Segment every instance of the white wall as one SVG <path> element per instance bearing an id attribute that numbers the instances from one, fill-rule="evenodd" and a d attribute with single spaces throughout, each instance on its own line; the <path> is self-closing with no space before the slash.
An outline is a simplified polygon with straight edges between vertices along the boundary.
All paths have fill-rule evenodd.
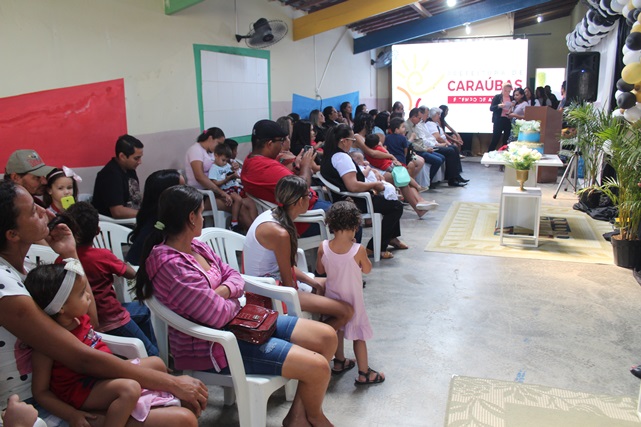
<path id="1" fill-rule="evenodd" d="M 566 17 L 557 19 L 550 21 L 544 21 L 540 23 L 525 27 L 520 28 L 514 33 L 521 34 L 532 34 L 532 37 L 528 37 L 529 43 L 528 66 L 528 78 L 534 78 L 536 73 L 536 68 L 565 68 L 567 63 L 567 56 L 569 52 L 565 39 L 566 35 L 573 30 L 571 15 Z M 542 33 L 550 33 L 550 35 L 534 36 L 533 34 L 540 34 Z"/>
<path id="2" fill-rule="evenodd" d="M 145 157 L 138 173 L 142 180 L 154 170 L 167 167 L 181 167 L 185 148 L 196 139 L 199 124 L 193 44 L 203 44 L 246 47 L 245 42 L 237 43 L 234 37 L 236 20 L 233 0 L 208 0 L 170 16 L 165 16 L 161 0 L 3 0 L 0 4 L 0 51 L 3 55 L 0 71 L 0 97 L 4 97 L 113 79 L 124 78 L 129 133 L 139 137 L 145 144 Z M 330 97 L 359 90 L 362 99 L 377 99 L 376 71 L 370 66 L 370 53 L 353 55 L 351 33 L 343 35 L 344 27 L 293 43 L 291 31 L 293 11 L 279 3 L 262 0 L 237 0 L 239 34 L 246 34 L 251 23 L 262 17 L 285 20 L 291 30 L 285 39 L 271 47 L 272 118 L 291 112 L 292 93 L 314 97 L 325 67 L 330 62 L 320 90 L 321 97 Z M 88 176 L 82 184 L 81 191 L 91 191 L 94 176 Z M 330 61 L 330 54 L 335 45 L 335 51 Z"/>

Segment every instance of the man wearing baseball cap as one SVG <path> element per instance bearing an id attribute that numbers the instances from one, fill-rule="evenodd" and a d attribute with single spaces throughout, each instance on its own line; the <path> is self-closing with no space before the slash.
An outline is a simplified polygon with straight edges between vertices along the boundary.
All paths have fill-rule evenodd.
<path id="1" fill-rule="evenodd" d="M 294 174 L 276 159 L 288 137 L 288 133 L 283 130 L 276 122 L 269 120 L 261 120 L 255 123 L 252 133 L 252 152 L 248 155 L 243 164 L 241 179 L 245 191 L 253 196 L 276 204 L 275 189 L 277 182 L 284 176 Z M 311 166 L 314 161 L 315 153 L 312 149 L 302 154 L 298 175 L 305 179 L 310 186 L 312 171 Z M 298 233 L 303 237 L 319 234 L 320 230 L 317 224 L 296 223 Z M 331 204 L 319 199 L 315 191 L 310 188 L 309 209 L 320 209 L 327 210 Z"/>
<path id="2" fill-rule="evenodd" d="M 10 156 L 6 164 L 4 180 L 11 180 L 22 186 L 33 196 L 42 196 L 45 191 L 47 182 L 46 177 L 54 168 L 46 165 L 36 151 L 31 149 L 15 150 Z M 40 201 L 37 197 L 33 199 Z"/>

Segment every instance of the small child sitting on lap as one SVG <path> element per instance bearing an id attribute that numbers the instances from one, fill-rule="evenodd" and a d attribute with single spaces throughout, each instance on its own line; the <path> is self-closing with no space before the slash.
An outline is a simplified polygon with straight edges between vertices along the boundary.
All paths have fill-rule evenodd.
<path id="1" fill-rule="evenodd" d="M 139 302 L 121 303 L 117 298 L 113 285 L 114 275 L 132 279 L 136 276 L 134 269 L 115 256 L 110 250 L 93 247 L 93 239 L 100 232 L 98 211 L 88 202 L 78 202 L 67 209 L 65 215 L 71 218 L 74 236 L 76 240 L 78 256 L 86 272 L 87 279 L 96 298 L 98 320 L 97 331 L 108 333 L 112 335 L 137 338 L 141 340 L 145 346 L 148 355 L 155 356 L 159 354 L 156 340 L 151 323 L 149 309 Z"/>
<path id="2" fill-rule="evenodd" d="M 173 395 L 163 392 L 153 392 L 143 389 L 136 381 L 128 379 L 118 379 L 100 380 L 82 375 L 34 350 L 32 354 L 32 366 L 33 370 L 32 389 L 34 398 L 45 409 L 68 422 L 72 426 L 90 425 L 88 421 L 97 417 L 88 411 L 106 411 L 104 426 L 133 426 L 142 423 L 146 426 L 181 425 L 197 426 L 197 419 L 188 409 L 179 407 L 179 402 Z M 64 260 L 64 264 L 50 264 L 38 266 L 27 275 L 24 284 L 37 304 L 60 325 L 85 344 L 97 350 L 110 353 L 109 349 L 98 334 L 94 332 L 89 313 L 95 315 L 94 298 L 80 263 L 77 259 L 69 258 Z M 164 363 L 157 356 L 131 361 L 142 367 L 167 372 Z"/>
<path id="3" fill-rule="evenodd" d="M 238 173 L 233 170 L 232 166 L 229 162 L 232 156 L 232 152 L 229 146 L 225 144 L 220 144 L 215 147 L 214 152 L 215 159 L 209 171 L 208 178 L 232 198 L 231 221 L 232 231 L 240 231 L 238 220 L 243 201 L 242 198 L 243 192 L 243 188 L 240 182 Z"/>
<path id="4" fill-rule="evenodd" d="M 394 186 L 385 180 L 383 176 L 375 169 L 370 166 L 369 162 L 366 161 L 363 154 L 358 151 L 354 151 L 349 154 L 360 168 L 365 178 L 365 182 L 375 182 L 379 181 L 383 183 L 385 188 L 383 195 L 386 200 L 398 200 L 398 195 Z"/>
<path id="5" fill-rule="evenodd" d="M 341 201 L 333 204 L 327 213 L 326 220 L 327 224 L 334 235 L 334 239 L 330 241 L 324 240 L 318 250 L 316 270 L 321 274 L 326 273 L 325 293 L 326 297 L 346 302 L 352 305 L 354 314 L 350 321 L 338 333 L 338 345 L 335 355 L 333 373 L 339 374 L 353 367 L 353 361 L 345 359 L 343 339 L 353 340 L 353 346 L 358 368 L 358 376 L 355 381 L 355 385 L 359 386 L 380 383 L 385 380 L 385 375 L 369 368 L 366 340 L 372 338 L 373 334 L 365 308 L 362 284 L 362 273 L 370 273 L 372 266 L 364 247 L 354 241 L 355 235 L 359 228 L 361 221 L 361 213 L 354 203 L 346 201 Z"/>
<path id="6" fill-rule="evenodd" d="M 231 166 L 234 171 L 239 175 L 241 175 L 241 163 L 236 160 L 237 156 L 238 148 L 238 142 L 233 139 L 225 139 L 224 144 L 228 146 L 231 150 L 231 154 L 228 162 Z"/>

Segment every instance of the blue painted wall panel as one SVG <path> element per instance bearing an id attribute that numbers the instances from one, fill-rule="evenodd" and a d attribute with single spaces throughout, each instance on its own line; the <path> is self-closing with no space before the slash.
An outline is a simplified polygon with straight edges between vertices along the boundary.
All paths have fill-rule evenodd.
<path id="1" fill-rule="evenodd" d="M 487 0 L 483 2 L 463 7 L 457 7 L 432 17 L 414 21 L 371 33 L 363 37 L 354 39 L 354 54 L 418 38 L 444 30 L 487 19 L 492 17 L 545 3 L 550 0 Z"/>

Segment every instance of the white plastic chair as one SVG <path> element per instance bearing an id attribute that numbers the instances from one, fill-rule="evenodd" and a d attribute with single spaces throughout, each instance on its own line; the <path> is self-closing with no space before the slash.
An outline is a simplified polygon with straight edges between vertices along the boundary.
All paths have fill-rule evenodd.
<path id="1" fill-rule="evenodd" d="M 373 247 L 374 255 L 374 261 L 376 262 L 380 261 L 381 249 L 382 215 L 374 212 L 373 204 L 370 192 L 362 192 L 356 193 L 345 191 L 341 191 L 338 187 L 331 183 L 320 174 L 316 175 L 330 191 L 332 193 L 346 197 L 357 198 L 362 198 L 366 201 L 367 212 L 362 214 L 362 219 L 370 218 L 372 221 Z"/>
<path id="2" fill-rule="evenodd" d="M 32 244 L 26 256 L 28 259 L 36 265 L 45 264 L 53 264 L 59 255 L 55 252 L 48 246 L 41 245 L 37 244 Z"/>
<path id="3" fill-rule="evenodd" d="M 104 222 L 108 222 L 120 225 L 126 226 L 130 226 L 129 230 L 130 229 L 136 225 L 136 217 L 130 218 L 117 219 L 105 215 L 99 214 L 99 221 Z"/>
<path id="4" fill-rule="evenodd" d="M 105 215 L 99 214 L 99 221 L 111 222 L 122 225 L 131 226 L 135 226 L 136 222 L 136 218 L 116 219 Z M 79 193 L 77 197 L 77 201 L 81 202 L 86 202 L 91 203 L 93 198 L 93 194 L 89 193 Z"/>
<path id="5" fill-rule="evenodd" d="M 242 252 L 245 239 L 245 236 L 234 232 L 216 227 L 209 227 L 203 229 L 200 236 L 197 239 L 209 245 L 216 254 L 227 264 L 237 271 L 242 273 L 243 271 L 238 261 L 238 254 Z M 297 267 L 303 271 L 309 271 L 303 249 L 299 248 L 297 252 Z"/>
<path id="6" fill-rule="evenodd" d="M 142 341 L 137 338 L 115 336 L 100 332 L 99 334 L 103 340 L 114 354 L 130 359 L 149 357 Z"/>
<path id="7" fill-rule="evenodd" d="M 242 252 L 245 240 L 245 236 L 226 230 L 215 227 L 203 229 L 201 235 L 198 239 L 210 246 L 215 253 L 227 264 L 236 270 L 242 273 L 243 271 L 238 263 L 238 253 Z M 308 312 L 303 312 L 297 297 L 294 311 L 290 311 L 290 307 L 287 307 L 287 313 L 302 318 L 314 319 L 314 315 Z M 308 266 L 303 249 L 298 248 L 297 253 L 297 267 L 304 272 L 308 272 Z M 253 281 L 259 281 L 271 286 L 278 287 L 274 279 L 267 277 L 248 276 L 243 274 L 243 277 Z M 272 307 L 279 312 L 280 315 L 284 314 L 283 305 L 278 299 L 272 298 Z M 312 272 L 307 274 L 313 277 Z M 241 300 L 241 305 L 245 302 Z"/>
<path id="8" fill-rule="evenodd" d="M 320 228 L 320 234 L 315 236 L 311 236 L 298 239 L 298 246 L 304 250 L 313 249 L 317 249 L 324 239 L 325 241 L 330 234 L 325 222 L 325 212 L 321 209 L 312 209 L 302 214 L 297 217 L 294 222 L 299 223 L 303 223 L 318 224 Z M 256 204 L 259 213 L 275 208 L 276 205 L 268 201 L 258 198 L 247 193 L 248 197 L 252 199 Z"/>
<path id="9" fill-rule="evenodd" d="M 122 245 L 129 245 L 128 237 L 132 230 L 124 226 L 109 222 L 99 221 L 100 232 L 94 239 L 94 247 L 108 249 L 121 260 L 125 261 L 123 253 Z"/>
<path id="10" fill-rule="evenodd" d="M 232 405 L 236 400 L 241 427 L 265 427 L 266 420 L 267 401 L 272 393 L 285 385 L 286 398 L 289 402 L 294 398 L 297 381 L 278 376 L 246 374 L 236 339 L 233 333 L 202 326 L 192 322 L 180 316 L 169 309 L 152 296 L 145 301 L 153 313 L 154 329 L 158 335 L 162 335 L 166 340 L 167 326 L 193 337 L 222 345 L 224 349 L 230 372 L 228 375 L 198 371 L 185 371 L 184 373 L 198 379 L 209 385 L 216 385 L 224 387 L 224 405 Z M 293 313 L 300 310 L 297 293 L 293 288 L 275 286 L 245 278 L 245 290 L 283 301 Z M 167 349 L 159 346 L 161 358 L 166 361 L 168 357 Z"/>
<path id="11" fill-rule="evenodd" d="M 213 226 L 219 227 L 224 229 L 228 227 L 228 220 L 231 221 L 231 213 L 224 211 L 219 211 L 217 207 L 216 202 L 215 196 L 212 190 L 198 189 L 203 195 L 209 199 L 212 207 L 211 210 L 203 211 L 203 218 L 211 217 L 213 222 Z"/>

